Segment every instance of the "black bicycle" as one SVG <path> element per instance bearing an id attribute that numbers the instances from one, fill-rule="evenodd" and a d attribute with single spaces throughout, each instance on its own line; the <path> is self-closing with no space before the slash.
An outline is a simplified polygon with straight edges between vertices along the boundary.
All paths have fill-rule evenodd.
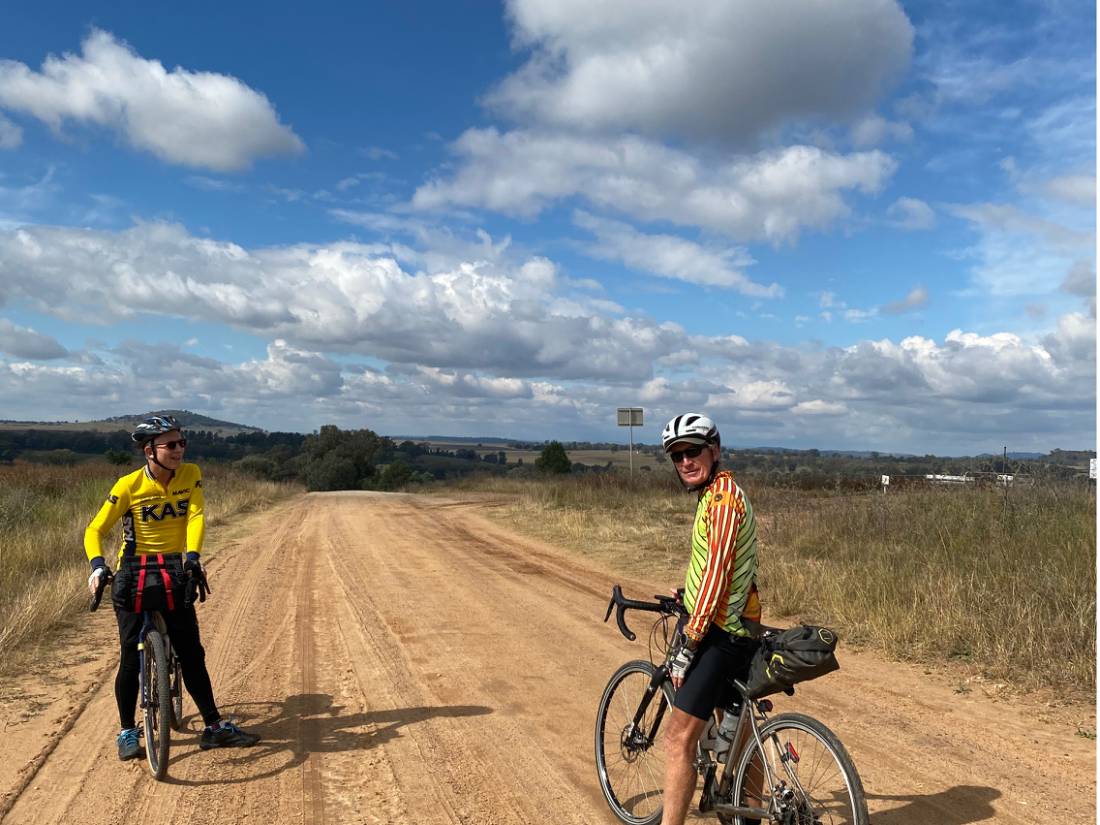
<path id="1" fill-rule="evenodd" d="M 162 614 L 154 610 L 145 610 L 138 643 L 140 683 L 140 706 L 143 716 L 143 733 L 147 762 L 154 777 L 159 780 L 166 776 L 171 740 L 171 730 L 180 730 L 182 726 L 183 687 L 181 666 L 174 652 Z M 189 583 L 186 591 L 185 606 L 192 605 L 197 593 L 203 601 L 208 588 L 204 582 Z M 112 577 L 109 570 L 106 576 L 101 577 L 89 608 L 92 612 L 98 609 L 105 587 Z"/>
<path id="2" fill-rule="evenodd" d="M 802 713 L 784 713 L 768 718 L 773 706 L 768 699 L 751 699 L 746 684 L 732 678 L 738 698 L 729 707 L 716 709 L 703 732 L 697 752 L 696 767 L 704 780 L 698 809 L 714 813 L 723 825 L 744 825 L 752 818 L 773 825 L 868 825 L 868 814 L 862 783 L 851 759 L 839 739 L 821 722 Z M 610 679 L 599 702 L 595 730 L 595 754 L 600 787 L 614 815 L 626 825 L 654 825 L 661 820 L 665 755 L 660 735 L 663 720 L 670 711 L 675 692 L 669 673 L 669 661 L 682 639 L 679 619 L 687 614 L 677 597 L 657 595 L 655 603 L 626 599 L 616 584 L 604 621 L 615 611 L 619 629 L 629 641 L 637 638 L 624 621 L 624 611 L 630 609 L 659 613 L 650 642 L 655 643 L 660 664 L 643 660 L 627 661 Z"/>

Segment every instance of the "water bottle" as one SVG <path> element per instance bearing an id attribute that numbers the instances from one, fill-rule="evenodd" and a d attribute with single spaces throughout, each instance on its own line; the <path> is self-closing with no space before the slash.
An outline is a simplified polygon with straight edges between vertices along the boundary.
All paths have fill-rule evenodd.
<path id="1" fill-rule="evenodd" d="M 723 762 L 727 759 L 738 726 L 740 706 L 734 706 L 726 708 L 721 722 L 718 727 L 715 739 L 715 753 L 718 760 Z"/>

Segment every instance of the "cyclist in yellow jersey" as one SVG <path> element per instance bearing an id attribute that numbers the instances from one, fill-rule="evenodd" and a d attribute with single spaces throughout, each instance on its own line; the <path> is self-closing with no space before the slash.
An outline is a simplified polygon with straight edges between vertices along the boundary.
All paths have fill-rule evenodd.
<path id="1" fill-rule="evenodd" d="M 729 677 L 746 679 L 751 659 L 758 646 L 753 632 L 760 619 L 760 603 L 756 585 L 757 560 L 755 520 L 750 502 L 729 472 L 720 470 L 720 435 L 712 419 L 699 413 L 686 413 L 671 419 L 662 432 L 662 446 L 672 461 L 682 485 L 699 495 L 691 536 L 691 553 L 684 583 L 684 604 L 690 614 L 684 626 L 686 644 L 672 657 L 671 676 L 677 692 L 665 732 L 667 752 L 662 825 L 683 825 L 696 782 L 695 756 L 697 743 L 714 708 L 727 705 L 734 697 Z M 745 825 L 759 825 L 759 821 L 742 818 Z"/>
<path id="2" fill-rule="evenodd" d="M 186 441 L 178 422 L 172 416 L 157 416 L 144 420 L 132 434 L 132 439 L 142 447 L 146 465 L 116 481 L 105 502 L 84 533 L 84 548 L 93 570 L 87 582 L 93 594 L 108 570 L 102 551 L 102 540 L 121 518 L 123 525 L 118 561 L 120 566 L 126 557 L 186 553 L 185 568 L 189 575 L 203 577 L 200 555 L 204 536 L 204 500 L 199 467 L 182 462 Z M 180 663 L 184 682 L 206 724 L 200 739 L 200 749 L 252 745 L 259 741 L 258 735 L 246 733 L 233 723 L 222 719 L 214 700 L 194 607 L 178 604 L 163 613 L 170 640 Z M 115 609 L 121 644 L 121 660 L 115 683 L 115 693 L 122 729 L 117 739 L 119 759 L 136 758 L 141 753 L 139 729 L 134 722 L 139 680 L 137 644 L 143 622 L 142 614 L 124 609 L 116 602 Z"/>

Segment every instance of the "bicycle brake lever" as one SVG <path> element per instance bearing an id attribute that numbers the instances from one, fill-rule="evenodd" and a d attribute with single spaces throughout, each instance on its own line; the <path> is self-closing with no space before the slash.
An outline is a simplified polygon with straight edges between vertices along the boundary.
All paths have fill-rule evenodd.
<path id="1" fill-rule="evenodd" d="M 610 616 L 616 604 L 621 604 L 623 598 L 620 586 L 617 584 L 613 586 L 612 596 L 607 609 L 604 620 L 605 624 Z"/>

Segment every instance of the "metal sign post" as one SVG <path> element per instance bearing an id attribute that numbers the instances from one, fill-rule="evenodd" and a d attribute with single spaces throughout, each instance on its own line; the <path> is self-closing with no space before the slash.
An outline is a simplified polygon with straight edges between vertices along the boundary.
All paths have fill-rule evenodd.
<path id="1" fill-rule="evenodd" d="M 618 426 L 626 426 L 630 428 L 629 468 L 631 477 L 633 470 L 633 426 L 643 426 L 643 408 L 629 407 L 621 407 L 617 409 L 617 420 Z"/>

